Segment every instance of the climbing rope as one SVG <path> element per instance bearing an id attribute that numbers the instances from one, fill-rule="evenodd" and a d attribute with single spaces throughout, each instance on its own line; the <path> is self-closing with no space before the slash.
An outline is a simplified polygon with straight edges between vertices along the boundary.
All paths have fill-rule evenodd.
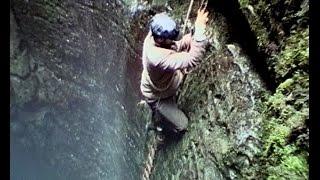
<path id="1" fill-rule="evenodd" d="M 182 32 L 182 37 L 185 33 L 186 29 L 188 20 L 189 20 L 189 16 L 191 12 L 192 7 L 194 2 L 194 0 L 191 0 L 189 6 L 186 17 L 184 23 L 183 29 Z M 207 7 L 208 1 L 209 0 L 202 0 L 200 5 L 199 8 L 199 10 L 202 6 L 204 9 Z"/>
<path id="2" fill-rule="evenodd" d="M 182 37 L 185 33 L 185 29 L 186 31 L 187 24 L 192 7 L 194 1 L 192 0 L 190 2 L 190 3 L 186 18 L 184 24 L 182 33 Z M 181 71 L 184 73 L 184 76 L 181 84 L 179 85 L 182 87 L 185 81 L 187 75 L 192 72 L 192 69 L 191 69 L 186 68 Z M 202 0 L 198 9 L 206 9 L 208 2 L 208 0 Z M 177 96 L 180 97 L 180 95 L 181 91 L 179 92 L 178 92 Z M 178 49 L 178 51 L 181 51 L 181 49 Z"/>
<path id="3" fill-rule="evenodd" d="M 189 17 L 192 7 L 194 0 L 191 0 L 189 6 L 186 17 L 183 28 L 182 33 L 183 36 L 185 33 L 186 28 Z"/>
<path id="4" fill-rule="evenodd" d="M 182 32 L 182 36 L 186 35 L 185 34 L 186 29 L 188 20 L 189 20 L 189 15 L 190 15 L 194 0 L 191 0 L 189 6 L 186 17 L 183 28 Z M 198 9 L 201 9 L 199 8 L 205 9 L 207 7 L 208 1 L 209 0 L 202 0 L 200 5 Z M 184 74 L 188 74 L 192 71 L 187 69 L 187 68 L 185 69 L 183 69 Z M 178 51 L 181 51 L 181 49 L 178 49 Z"/>
<path id="5" fill-rule="evenodd" d="M 152 172 L 153 168 L 153 163 L 155 158 L 156 152 L 158 148 L 157 134 L 154 136 L 153 137 L 151 143 L 151 145 L 149 145 L 149 151 L 147 157 L 147 161 L 146 159 L 144 170 L 143 168 L 142 180 L 150 180 L 150 176 Z"/>

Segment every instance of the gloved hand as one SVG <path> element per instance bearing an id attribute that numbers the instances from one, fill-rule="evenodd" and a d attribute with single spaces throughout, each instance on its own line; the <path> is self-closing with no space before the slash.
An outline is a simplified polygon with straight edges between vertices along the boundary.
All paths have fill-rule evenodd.
<path id="1" fill-rule="evenodd" d="M 202 41 L 206 39 L 207 38 L 205 34 L 206 22 L 207 24 L 208 18 L 208 12 L 205 12 L 205 8 L 201 9 L 199 9 L 197 13 L 197 17 L 195 22 L 195 26 L 194 39 L 197 41 Z"/>

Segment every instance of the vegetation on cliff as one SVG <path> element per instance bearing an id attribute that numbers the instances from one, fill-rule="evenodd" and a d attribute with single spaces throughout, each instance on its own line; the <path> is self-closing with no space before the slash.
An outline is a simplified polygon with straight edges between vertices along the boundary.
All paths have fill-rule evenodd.
<path id="1" fill-rule="evenodd" d="M 211 15 L 208 29 L 211 33 L 210 46 L 201 65 L 188 76 L 182 89 L 179 101 L 180 105 L 188 114 L 190 118 L 189 131 L 181 141 L 168 146 L 161 151 L 156 163 L 154 178 L 195 178 L 200 179 L 211 178 L 222 179 L 226 178 L 237 179 L 254 179 L 258 178 L 267 179 L 308 179 L 309 129 L 308 125 L 309 117 L 309 81 L 308 62 L 309 56 L 308 1 L 286 0 L 276 0 L 268 2 L 260 0 L 244 0 L 234 1 L 230 0 L 226 6 L 221 0 L 207 5 Z M 240 9 L 239 17 L 244 15 L 249 26 L 250 31 L 256 42 L 254 50 L 250 50 L 250 45 L 243 43 L 231 33 L 240 32 L 242 27 L 235 27 L 225 11 L 233 7 Z M 169 1 L 168 5 L 172 8 L 171 15 L 182 24 L 190 1 Z M 262 68 L 257 67 L 257 61 L 262 61 L 261 57 L 264 59 L 267 71 L 258 71 Z M 195 8 L 191 13 L 190 17 L 191 23 L 197 14 Z M 194 8 L 199 5 L 201 1 L 195 1 Z M 242 33 L 237 36 L 249 37 Z M 268 76 L 268 82 L 262 76 Z M 239 18 L 234 16 L 233 20 Z"/>
<path id="2" fill-rule="evenodd" d="M 268 3 L 264 1 L 247 1 L 239 1 L 243 9 L 251 9 L 251 15 L 246 13 L 253 30 L 258 38 L 259 44 L 259 49 L 268 53 L 268 67 L 274 74 L 275 82 L 277 86 L 274 93 L 266 95 L 263 103 L 264 107 L 263 115 L 265 115 L 262 138 L 263 146 L 263 152 L 260 158 L 261 168 L 268 179 L 284 179 L 290 177 L 290 179 L 308 179 L 308 171 L 309 129 L 308 125 L 309 115 L 309 75 L 308 71 L 309 49 L 309 45 L 308 12 L 309 12 L 308 1 L 299 1 L 277 0 Z"/>

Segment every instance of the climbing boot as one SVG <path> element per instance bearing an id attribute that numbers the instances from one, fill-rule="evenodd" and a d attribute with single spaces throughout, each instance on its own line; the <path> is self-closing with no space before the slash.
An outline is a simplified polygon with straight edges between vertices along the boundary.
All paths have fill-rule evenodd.
<path id="1" fill-rule="evenodd" d="M 164 144 L 165 139 L 165 135 L 164 135 L 160 133 L 158 133 L 156 137 L 157 143 L 160 145 Z"/>
<path id="2" fill-rule="evenodd" d="M 157 132 L 161 132 L 162 130 L 163 129 L 159 126 L 157 126 L 153 123 L 152 122 L 148 122 L 145 127 L 146 132 L 152 131 L 152 130 Z"/>

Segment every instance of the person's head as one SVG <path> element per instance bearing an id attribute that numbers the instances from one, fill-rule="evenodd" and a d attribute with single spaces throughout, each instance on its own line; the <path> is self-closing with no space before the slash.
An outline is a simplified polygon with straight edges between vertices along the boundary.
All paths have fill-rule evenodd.
<path id="1" fill-rule="evenodd" d="M 176 22 L 165 13 L 158 13 L 160 14 L 156 14 L 151 20 L 150 27 L 150 29 L 154 38 L 155 42 L 161 45 L 167 45 L 171 44 L 174 39 L 175 41 L 179 34 L 179 30 L 177 25 Z"/>

